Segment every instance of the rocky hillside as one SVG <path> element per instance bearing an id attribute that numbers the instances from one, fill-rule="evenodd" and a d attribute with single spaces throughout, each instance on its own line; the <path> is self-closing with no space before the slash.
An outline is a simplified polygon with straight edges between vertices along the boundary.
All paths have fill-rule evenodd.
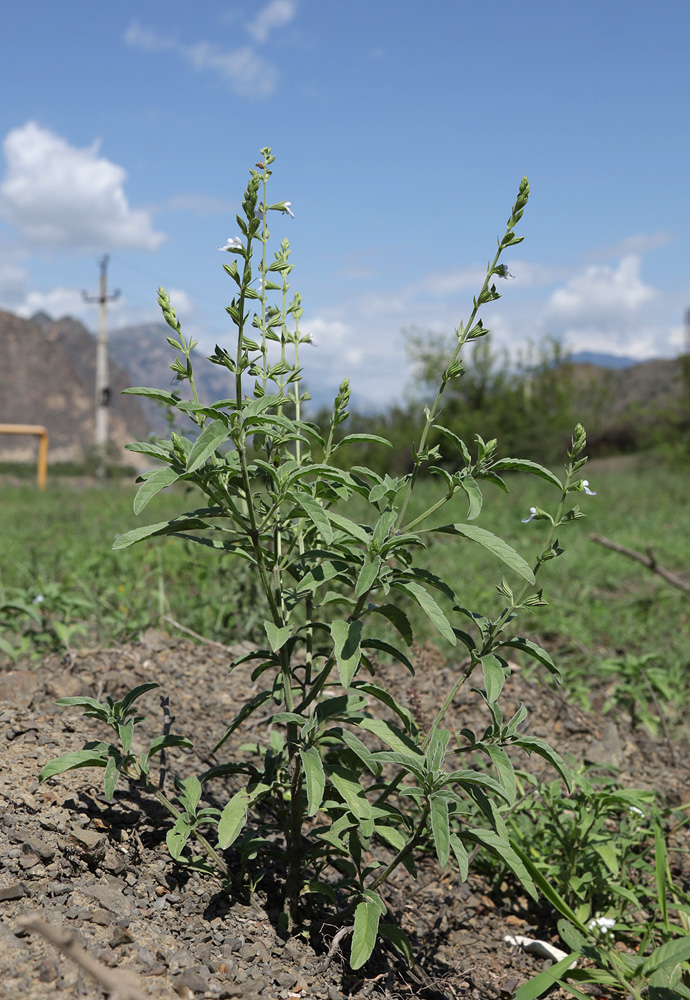
<path id="1" fill-rule="evenodd" d="M 176 357 L 166 338 L 172 331 L 162 322 L 125 327 L 112 331 L 109 338 L 109 356 L 129 372 L 131 379 L 128 385 L 162 388 L 178 393 L 182 398 L 189 398 L 189 388 L 187 383 L 178 383 L 169 367 Z M 232 396 L 234 386 L 227 370 L 210 363 L 198 347 L 193 356 L 196 388 L 201 402 L 208 403 Z M 159 433 L 165 432 L 165 407 L 156 401 L 141 398 L 142 406 L 153 428 Z"/>
<path id="2" fill-rule="evenodd" d="M 29 322 L 7 312 L 0 311 L 0 423 L 45 425 L 50 438 L 49 462 L 82 461 L 93 447 L 95 432 L 95 384 L 96 340 L 80 322 L 67 317 L 55 322 L 44 314 L 38 314 Z M 130 375 L 111 359 L 110 370 L 111 399 L 110 422 L 110 438 L 120 460 L 133 465 L 132 456 L 122 451 L 125 443 L 148 435 L 150 425 L 137 397 L 121 396 L 121 390 L 133 383 Z M 0 461 L 31 461 L 36 455 L 36 439 L 26 436 L 0 435 Z"/>

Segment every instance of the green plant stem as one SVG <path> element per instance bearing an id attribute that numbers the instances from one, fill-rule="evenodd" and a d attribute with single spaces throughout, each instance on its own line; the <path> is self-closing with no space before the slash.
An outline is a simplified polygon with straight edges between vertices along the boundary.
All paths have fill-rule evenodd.
<path id="1" fill-rule="evenodd" d="M 433 736 L 439 727 L 458 692 L 460 688 L 468 679 L 479 661 L 476 657 L 472 657 L 471 661 L 467 668 L 462 672 L 454 684 L 446 697 L 429 730 L 422 743 L 422 749 L 426 749 Z"/>
<path id="2" fill-rule="evenodd" d="M 412 837 L 402 849 L 398 853 L 384 870 L 373 880 L 367 888 L 374 890 L 388 879 L 394 870 L 409 857 L 417 845 L 422 840 L 427 821 L 430 811 L 430 803 L 427 799 L 424 806 L 421 817 L 416 830 Z"/>
<path id="3" fill-rule="evenodd" d="M 435 399 L 431 407 L 427 411 L 426 419 L 417 450 L 417 456 L 412 473 L 406 485 L 404 498 L 397 522 L 398 530 L 402 525 L 412 493 L 418 477 L 429 433 L 437 415 L 445 388 L 449 379 L 448 372 L 457 362 L 461 351 L 467 341 L 467 335 L 472 328 L 484 296 L 488 289 L 488 285 L 503 250 L 503 244 L 500 243 L 496 254 L 492 263 L 487 270 L 487 274 L 478 297 L 475 299 L 473 309 L 467 324 L 462 327 L 462 332 L 458 336 L 458 342 L 448 365 L 445 371 Z M 507 231 L 511 228 L 509 223 Z"/>
<path id="4" fill-rule="evenodd" d="M 182 814 L 170 801 L 163 792 L 154 785 L 146 774 L 138 767 L 138 774 L 133 774 L 124 770 L 126 777 L 135 782 L 142 784 L 146 791 L 155 797 L 160 804 L 177 820 Z M 229 869 L 223 860 L 202 834 L 195 830 L 193 835 L 204 851 L 223 874 L 225 878 L 229 876 Z"/>

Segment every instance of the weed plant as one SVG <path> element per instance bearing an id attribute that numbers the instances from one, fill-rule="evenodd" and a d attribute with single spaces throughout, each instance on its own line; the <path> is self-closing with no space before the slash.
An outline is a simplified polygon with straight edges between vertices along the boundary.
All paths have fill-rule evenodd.
<path id="1" fill-rule="evenodd" d="M 143 785 L 174 817 L 166 842 L 173 859 L 232 882 L 224 853 L 232 844 L 252 880 L 263 858 L 280 853 L 284 870 L 283 925 L 293 931 L 303 923 L 310 898 L 352 933 L 350 964 L 357 969 L 369 958 L 380 934 L 409 955 L 409 946 L 401 930 L 386 920 L 381 888 L 401 865 L 414 877 L 416 851 L 432 847 L 442 867 L 454 863 L 466 879 L 470 850 L 479 845 L 499 856 L 530 894 L 536 894 L 534 877 L 511 844 L 499 804 L 515 802 L 516 778 L 506 746 L 545 757 L 569 786 L 570 774 L 556 750 L 524 732 L 525 707 L 504 721 L 499 699 L 510 668 L 505 657 L 519 651 L 559 676 L 550 655 L 534 641 L 514 635 L 516 615 L 544 604 L 536 579 L 544 564 L 562 553 L 559 534 L 583 515 L 576 501 L 594 492 L 581 477 L 586 439 L 582 426 L 574 429 L 563 479 L 529 459 L 499 458 L 496 440 L 465 442 L 440 421 L 445 389 L 463 375 L 462 351 L 488 333 L 478 312 L 499 296 L 494 280 L 511 276 L 500 256 L 523 240 L 514 234 L 527 203 L 530 185 L 523 179 L 505 231 L 467 321 L 457 328 L 454 350 L 439 371 L 437 398 L 425 408 L 409 474 L 384 477 L 346 457 L 360 441 L 388 444 L 371 431 L 335 436 L 348 417 L 349 382 L 342 380 L 325 433 L 303 418 L 302 353 L 310 338 L 301 328 L 302 303 L 290 290 L 290 244 L 285 238 L 269 257 L 269 216 L 292 214 L 289 201 L 268 202 L 273 155 L 266 147 L 244 193 L 236 234 L 221 248 L 232 259 L 223 266 L 235 292 L 227 311 L 235 330 L 235 350 L 218 344 L 210 360 L 228 371 L 229 397 L 203 406 L 195 391 L 191 340 L 185 339 L 166 291 L 159 289 L 159 305 L 172 332 L 167 340 L 177 355 L 171 367 L 191 398 L 151 387 L 127 391 L 161 401 L 191 422 L 192 434 L 129 446 L 160 463 L 143 477 L 133 505 L 137 515 L 164 489 L 180 482 L 195 484 L 205 503 L 177 516 L 125 532 L 114 542 L 116 551 L 156 538 L 175 538 L 250 566 L 263 600 L 263 643 L 230 666 L 251 661 L 262 689 L 231 718 L 213 750 L 217 754 L 244 723 L 268 713 L 254 760 L 237 754 L 202 774 L 178 779 L 175 800 L 149 781 L 150 759 L 168 746 L 191 746 L 186 735 L 161 734 L 144 750 L 134 748 L 138 698 L 157 684 L 142 684 L 118 702 L 81 697 L 62 699 L 61 704 L 81 707 L 115 731 L 116 742 L 92 742 L 47 764 L 40 773 L 42 781 L 75 767 L 102 767 L 106 794 L 110 799 L 120 776 Z M 414 671 L 407 650 L 414 638 L 409 608 L 424 615 L 446 643 L 463 650 L 464 658 L 428 729 L 386 688 L 377 670 L 377 656 L 387 655 L 403 670 Z M 506 540 L 475 523 L 483 511 L 483 487 L 508 491 L 504 476 L 526 472 L 555 491 L 555 503 L 525 510 L 524 523 L 543 522 L 546 532 L 531 566 Z M 444 580 L 418 558 L 433 537 L 462 546 L 478 545 L 511 574 L 498 583 L 499 611 L 487 614 L 465 603 L 462 579 Z M 478 685 L 488 712 L 484 733 L 463 729 L 458 740 L 443 726 L 448 707 L 466 682 Z M 220 810 L 204 805 L 204 785 L 219 775 L 232 775 L 242 786 Z M 435 496 L 419 506 L 413 501 L 423 472 L 434 476 Z M 429 443 L 439 433 L 455 453 L 454 467 L 439 464 L 439 449 Z M 255 827 L 254 818 L 260 805 L 269 804 L 276 828 Z M 382 622 L 394 628 L 396 640 L 382 639 Z M 355 498 L 362 511 L 355 521 L 347 508 Z M 478 754 L 490 762 L 491 772 L 475 765 Z M 472 822 L 470 805 L 478 809 L 482 822 Z"/>

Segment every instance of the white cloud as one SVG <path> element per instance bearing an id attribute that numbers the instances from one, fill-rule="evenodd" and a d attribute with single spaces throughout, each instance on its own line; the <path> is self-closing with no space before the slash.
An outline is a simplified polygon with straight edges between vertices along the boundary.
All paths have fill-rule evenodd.
<path id="1" fill-rule="evenodd" d="M 510 266 L 517 280 L 499 284 L 503 299 L 484 308 L 480 314 L 491 333 L 494 350 L 507 349 L 515 360 L 520 352 L 537 352 L 546 335 L 558 339 L 569 352 L 586 350 L 624 355 L 640 360 L 677 355 L 683 344 L 682 322 L 685 288 L 663 294 L 642 279 L 640 257 L 630 254 L 613 264 L 589 266 L 567 272 L 562 266 L 517 261 Z M 381 408 L 400 398 L 411 377 L 411 367 L 405 355 L 400 330 L 410 327 L 444 333 L 452 340 L 452 333 L 461 320 L 469 318 L 472 297 L 480 287 L 486 270 L 472 267 L 428 274 L 418 281 L 399 286 L 379 286 L 375 291 L 354 295 L 303 319 L 301 327 L 312 334 L 317 346 L 313 352 L 305 350 L 303 359 L 308 378 L 332 394 L 345 374 L 351 379 L 353 392 L 359 403 Z"/>
<path id="2" fill-rule="evenodd" d="M 167 289 L 171 304 L 175 310 L 176 314 L 180 320 L 188 319 L 194 315 L 195 308 L 192 300 L 188 293 L 183 290 L 174 288 Z"/>
<path id="3" fill-rule="evenodd" d="M 230 85 L 231 89 L 239 95 L 256 98 L 269 96 L 274 92 L 278 76 L 276 68 L 257 53 L 253 46 L 249 45 L 230 51 L 223 51 L 213 44 L 203 41 L 193 44 L 181 43 L 172 38 L 157 34 L 134 21 L 125 34 L 125 42 L 132 47 L 150 52 L 159 51 L 171 51 L 198 72 L 207 71 L 213 72 Z"/>
<path id="4" fill-rule="evenodd" d="M 87 316 L 94 313 L 94 309 L 86 304 L 83 299 L 81 293 L 72 288 L 60 287 L 58 286 L 46 292 L 33 291 L 28 293 L 20 304 L 13 311 L 26 320 L 38 312 L 45 312 L 54 319 L 58 319 L 68 315 L 84 321 Z"/>
<path id="5" fill-rule="evenodd" d="M 296 11 L 296 3 L 292 0 L 271 0 L 246 27 L 249 34 L 259 43 L 263 43 L 267 41 L 269 35 L 274 29 L 282 27 L 287 24 L 294 18 Z"/>
<path id="6" fill-rule="evenodd" d="M 631 254 L 622 258 L 616 267 L 605 265 L 592 265 L 570 279 L 565 286 L 555 291 L 550 298 L 546 312 L 557 319 L 566 320 L 570 323 L 582 325 L 590 321 L 596 324 L 626 321 L 629 316 L 656 297 L 658 293 L 643 282 L 640 276 L 640 256 Z"/>
<path id="7" fill-rule="evenodd" d="M 155 232 L 149 212 L 131 209 L 124 191 L 126 173 L 123 168 L 98 155 L 99 143 L 86 148 L 76 148 L 54 133 L 32 121 L 9 132 L 3 142 L 7 169 L 0 187 L 0 210 L 5 219 L 18 229 L 21 239 L 36 249 L 53 250 L 69 248 L 82 252 L 109 249 L 157 249 L 165 239 L 164 234 Z"/>

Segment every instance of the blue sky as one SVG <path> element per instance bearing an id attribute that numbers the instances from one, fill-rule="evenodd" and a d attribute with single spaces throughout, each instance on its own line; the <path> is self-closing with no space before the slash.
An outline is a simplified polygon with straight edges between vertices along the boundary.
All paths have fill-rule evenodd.
<path id="1" fill-rule="evenodd" d="M 27 317 L 40 308 L 57 317 L 70 313 L 95 329 L 97 312 L 81 301 L 81 290 L 97 291 L 99 258 L 110 253 L 109 285 L 123 292 L 110 311 L 110 327 L 157 319 L 156 288 L 167 287 L 186 330 L 210 349 L 229 335 L 225 306 L 232 292 L 216 247 L 238 232 L 233 219 L 251 166 L 267 143 L 276 155 L 271 200 L 291 200 L 296 219 L 276 215 L 271 232 L 291 239 L 294 289 L 304 297 L 304 326 L 317 344 L 305 360 L 313 385 L 329 390 L 348 374 L 361 402 L 384 405 L 399 396 L 410 376 L 400 331 L 411 326 L 449 333 L 466 316 L 524 173 L 533 191 L 520 231 L 526 240 L 505 258 L 516 280 L 502 283 L 503 299 L 484 314 L 496 344 L 516 352 L 550 334 L 574 351 L 597 350 L 643 358 L 677 355 L 684 345 L 684 312 L 690 305 L 690 59 L 690 5 L 680 0 L 520 0 L 429 0 L 281 0 L 95 4 L 68 0 L 61 4 L 10 5 L 3 14 L 0 65 L 0 307 Z"/>

